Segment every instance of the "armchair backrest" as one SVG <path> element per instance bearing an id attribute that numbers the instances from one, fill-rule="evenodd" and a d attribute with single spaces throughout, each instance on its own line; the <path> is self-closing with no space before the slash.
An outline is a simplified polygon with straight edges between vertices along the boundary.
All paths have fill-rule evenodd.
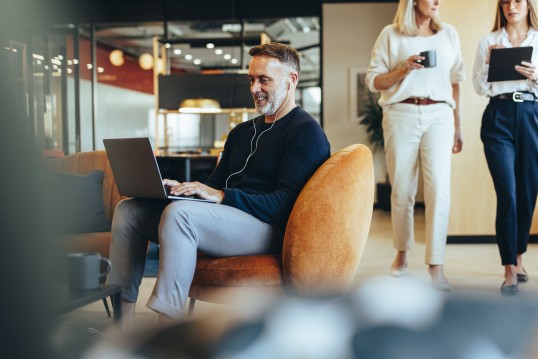
<path id="1" fill-rule="evenodd" d="M 284 277 L 288 285 L 299 291 L 340 292 L 349 288 L 356 273 L 368 236 L 373 211 L 374 191 L 374 180 L 372 156 L 371 151 L 365 145 L 355 144 L 335 153 L 317 170 L 302 190 L 294 206 L 288 222 L 284 240 L 282 259 Z"/>

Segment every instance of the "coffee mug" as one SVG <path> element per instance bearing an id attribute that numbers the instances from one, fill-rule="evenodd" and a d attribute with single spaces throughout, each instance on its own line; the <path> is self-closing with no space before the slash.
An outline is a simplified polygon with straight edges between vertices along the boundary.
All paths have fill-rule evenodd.
<path id="1" fill-rule="evenodd" d="M 421 64 L 426 68 L 431 68 L 436 67 L 436 50 L 430 50 L 428 51 L 424 51 L 419 54 L 420 56 L 424 57 L 424 60 L 417 60 L 417 62 Z"/>
<path id="2" fill-rule="evenodd" d="M 111 263 L 108 259 L 103 257 L 98 252 L 79 252 L 77 253 L 71 253 L 67 254 L 68 280 L 69 288 L 73 290 L 82 290 L 95 289 L 99 287 L 99 279 L 102 277 L 107 275 L 111 267 Z M 104 272 L 100 272 L 100 265 L 102 261 L 108 264 Z"/>

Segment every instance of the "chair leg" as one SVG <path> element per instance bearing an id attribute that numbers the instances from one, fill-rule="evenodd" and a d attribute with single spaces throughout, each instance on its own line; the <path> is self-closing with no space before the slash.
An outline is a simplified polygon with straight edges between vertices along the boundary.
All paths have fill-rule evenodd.
<path id="1" fill-rule="evenodd" d="M 196 300 L 192 298 L 189 298 L 189 304 L 188 315 L 191 316 L 192 316 L 192 312 L 193 313 Z"/>
<path id="2" fill-rule="evenodd" d="M 111 315 L 111 314 L 108 304 L 106 297 L 102 298 L 102 300 L 104 304 L 107 314 L 110 319 Z"/>

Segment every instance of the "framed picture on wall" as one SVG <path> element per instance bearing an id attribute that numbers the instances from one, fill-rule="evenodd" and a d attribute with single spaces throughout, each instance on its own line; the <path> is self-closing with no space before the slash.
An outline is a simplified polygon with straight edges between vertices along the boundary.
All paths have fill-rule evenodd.
<path id="1" fill-rule="evenodd" d="M 351 67 L 349 70 L 349 75 L 348 80 L 349 84 L 348 119 L 350 123 L 359 124 L 363 116 L 360 115 L 362 109 L 369 101 L 368 95 L 369 91 L 365 83 L 365 79 L 367 68 L 365 67 Z"/>

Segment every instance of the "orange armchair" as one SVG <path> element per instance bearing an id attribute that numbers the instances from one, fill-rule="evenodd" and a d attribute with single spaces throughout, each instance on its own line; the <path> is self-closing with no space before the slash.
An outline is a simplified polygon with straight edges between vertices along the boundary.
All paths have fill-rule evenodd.
<path id="1" fill-rule="evenodd" d="M 372 217 L 374 194 L 374 181 L 372 155 L 367 146 L 356 144 L 335 153 L 319 168 L 303 188 L 294 206 L 288 222 L 285 234 L 282 254 L 273 254 L 216 258 L 202 255 L 198 257 L 196 269 L 189 295 L 190 299 L 189 311 L 193 311 L 195 300 L 215 303 L 234 303 L 240 298 L 251 295 L 261 295 L 282 293 L 285 287 L 302 294 L 324 294 L 345 292 L 351 285 L 365 247 Z"/>

